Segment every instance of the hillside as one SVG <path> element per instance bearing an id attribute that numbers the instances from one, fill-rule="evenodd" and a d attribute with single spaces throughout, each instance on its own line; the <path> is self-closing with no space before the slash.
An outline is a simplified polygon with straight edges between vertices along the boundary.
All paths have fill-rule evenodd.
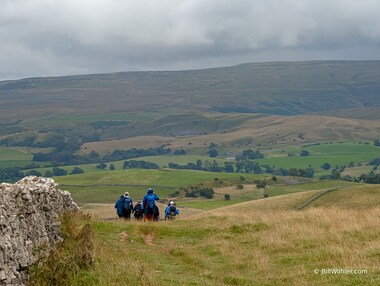
<path id="1" fill-rule="evenodd" d="M 18 119 L 25 120 L 51 114 L 70 114 L 151 111 L 165 111 L 174 110 L 178 112 L 186 110 L 251 113 L 258 113 L 284 115 L 293 115 L 309 113 L 324 113 L 347 109 L 363 109 L 380 105 L 380 61 L 314 61 L 310 62 L 279 62 L 246 64 L 230 67 L 198 70 L 163 72 L 131 72 L 46 78 L 32 78 L 15 81 L 0 81 L 0 105 L 9 107 L 0 116 L 1 121 L 11 122 Z"/>
<path id="2" fill-rule="evenodd" d="M 71 285 L 137 285 L 143 281 L 145 285 L 309 285 L 379 285 L 379 256 L 380 242 L 379 223 L 380 211 L 378 207 L 379 187 L 363 187 L 356 189 L 340 189 L 337 193 L 342 201 L 333 206 L 321 204 L 315 208 L 309 208 L 296 212 L 293 207 L 314 195 L 317 191 L 293 194 L 216 209 L 172 222 L 163 221 L 156 223 L 114 221 L 83 218 L 78 223 L 91 223 L 94 231 L 88 238 L 94 240 L 94 255 L 95 261 L 93 267 L 76 272 L 75 275 L 65 276 L 65 263 L 71 264 L 66 253 L 61 254 L 62 259 L 53 276 L 62 279 Z M 358 207 L 345 208 L 352 197 L 346 194 L 356 191 L 362 198 Z M 328 274 L 323 272 L 329 269 L 339 271 L 360 271 L 354 274 Z M 46 272 L 38 272 L 44 280 L 48 278 Z M 129 275 L 122 275 L 127 268 Z"/>
<path id="3" fill-rule="evenodd" d="M 370 140 L 380 136 L 380 121 L 374 120 L 351 119 L 312 115 L 306 116 L 244 116 L 239 119 L 230 115 L 222 116 L 209 115 L 203 120 L 188 121 L 183 114 L 184 119 L 171 121 L 169 117 L 161 120 L 164 125 L 154 124 L 155 128 L 146 126 L 152 126 L 154 122 L 146 123 L 139 123 L 138 128 L 133 125 L 120 129 L 117 135 L 103 141 L 82 144 L 82 152 L 96 151 L 102 154 L 115 150 L 125 148 L 158 147 L 164 144 L 169 144 L 173 148 L 201 148 L 212 142 L 217 142 L 228 147 L 249 146 L 256 146 L 260 145 L 269 146 L 280 144 L 301 144 L 305 142 L 351 140 Z M 211 123 L 217 120 L 221 123 L 219 128 L 210 128 Z M 117 140 L 116 136 L 127 138 Z M 183 133 L 187 131 L 194 131 L 190 134 Z M 194 124 L 189 128 L 189 122 Z M 209 124 L 201 124 L 207 122 Z"/>
<path id="4" fill-rule="evenodd" d="M 380 106 L 380 61 L 315 61 L 311 62 L 281 62 L 246 64 L 230 67 L 199 70 L 163 72 L 132 72 L 47 78 L 36 78 L 0 82 L 0 104 L 5 107 L 0 114 L 0 153 L 5 155 L 0 160 L 0 168 L 19 167 L 29 168 L 77 165 L 116 161 L 148 155 L 179 154 L 193 157 L 181 160 L 186 164 L 196 156 L 207 156 L 210 148 L 217 146 L 218 159 L 230 158 L 246 149 L 261 149 L 266 157 L 261 162 L 271 166 L 304 168 L 310 165 L 317 171 L 323 163 L 349 164 L 366 164 L 378 156 L 377 150 L 359 154 L 349 160 L 310 157 L 310 161 L 304 158 L 293 160 L 292 166 L 288 165 L 289 158 L 274 158 L 298 155 L 302 145 L 320 143 L 343 142 L 373 145 L 380 137 L 380 123 L 378 117 Z M 2 171 L 3 181 L 23 176 L 16 169 Z M 117 149 L 125 149 L 138 148 L 129 152 L 128 156 L 107 156 Z M 164 160 L 158 163 L 162 167 L 172 162 Z M 155 147 L 156 150 L 141 150 Z"/>

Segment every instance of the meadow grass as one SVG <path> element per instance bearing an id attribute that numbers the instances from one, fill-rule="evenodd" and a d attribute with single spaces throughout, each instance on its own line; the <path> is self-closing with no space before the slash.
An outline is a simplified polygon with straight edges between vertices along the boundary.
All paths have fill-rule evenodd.
<path id="1" fill-rule="evenodd" d="M 312 203 L 309 207 L 317 207 L 332 208 L 338 205 L 340 208 L 353 209 L 363 209 L 375 207 L 380 205 L 380 187 L 376 185 L 359 185 L 355 187 L 350 187 L 337 189 L 333 189 L 332 191 L 327 193 Z"/>
<path id="2" fill-rule="evenodd" d="M 116 221 L 92 220 L 94 232 L 94 266 L 84 275 L 92 284 L 75 283 L 71 285 L 271 285 L 378 285 L 380 281 L 380 208 L 375 204 L 368 204 L 379 190 L 379 186 L 364 186 L 355 190 L 342 189 L 341 194 L 356 192 L 367 198 L 357 204 L 351 205 L 349 210 L 344 204 L 350 198 L 342 196 L 342 200 L 329 207 L 323 203 L 301 211 L 294 211 L 294 207 L 313 195 L 316 191 L 297 193 L 239 204 L 239 208 L 232 206 L 223 207 L 172 222 L 162 221 L 154 223 Z M 330 269 L 343 269 L 366 270 L 364 274 L 328 274 L 322 275 L 321 270 Z"/>

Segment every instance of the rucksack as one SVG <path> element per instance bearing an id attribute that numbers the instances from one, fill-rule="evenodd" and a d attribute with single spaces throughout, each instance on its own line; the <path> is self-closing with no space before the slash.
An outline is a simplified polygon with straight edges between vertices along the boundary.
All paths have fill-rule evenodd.
<path id="1" fill-rule="evenodd" d="M 142 209 L 140 208 L 142 207 L 141 204 L 138 204 L 136 205 L 134 210 L 135 214 L 140 215 L 142 213 Z"/>
<path id="2" fill-rule="evenodd" d="M 170 206 L 169 215 L 171 216 L 175 216 L 176 214 L 176 207 L 174 206 Z"/>
<path id="3" fill-rule="evenodd" d="M 147 206 L 148 206 L 152 209 L 154 208 L 155 202 L 155 196 L 153 195 L 148 195 L 147 198 Z"/>
<path id="4" fill-rule="evenodd" d="M 131 210 L 131 199 L 128 197 L 126 197 L 124 201 L 124 206 L 123 204 L 124 209 L 129 210 Z"/>

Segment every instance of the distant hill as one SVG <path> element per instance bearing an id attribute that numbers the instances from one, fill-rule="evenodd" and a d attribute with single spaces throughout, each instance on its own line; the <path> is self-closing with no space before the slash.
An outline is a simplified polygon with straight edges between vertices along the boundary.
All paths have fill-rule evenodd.
<path id="1" fill-rule="evenodd" d="M 197 117 L 193 114 L 184 114 L 180 116 L 167 116 L 158 120 L 133 124 L 108 130 L 107 137 L 103 137 L 103 141 L 86 143 L 82 145 L 82 150 L 87 152 L 94 151 L 104 154 L 115 149 L 147 147 L 158 147 L 164 144 L 169 144 L 173 148 L 189 148 L 189 141 L 192 148 L 201 148 L 213 142 L 217 142 L 227 147 L 240 146 L 274 146 L 278 144 L 302 144 L 306 142 L 349 140 L 371 140 L 380 136 L 380 122 L 376 120 L 371 120 L 340 118 L 329 116 L 310 115 L 296 116 L 279 116 L 275 115 L 257 116 L 240 116 L 229 114 L 221 116 Z"/>
<path id="2" fill-rule="evenodd" d="M 190 110 L 203 112 L 210 111 L 225 113 L 235 112 L 244 113 L 260 113 L 276 115 L 327 114 L 339 113 L 342 117 L 360 117 L 368 109 L 374 117 L 378 117 L 380 106 L 380 61 L 312 61 L 308 62 L 277 62 L 246 64 L 230 67 L 185 71 L 129 72 L 59 77 L 33 78 L 0 82 L 0 106 L 7 106 L 0 114 L 0 120 L 11 121 L 17 119 L 25 120 L 47 114 L 100 113 L 142 111 L 170 111 L 181 112 Z"/>

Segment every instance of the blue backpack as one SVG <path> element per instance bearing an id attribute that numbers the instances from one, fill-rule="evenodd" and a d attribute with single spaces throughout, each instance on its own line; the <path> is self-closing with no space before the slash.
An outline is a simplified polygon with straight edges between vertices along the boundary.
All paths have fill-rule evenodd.
<path id="1" fill-rule="evenodd" d="M 125 210 L 129 210 L 133 209 L 131 207 L 131 199 L 128 197 L 126 197 L 124 201 L 124 205 L 123 206 Z"/>
<path id="2" fill-rule="evenodd" d="M 153 195 L 148 195 L 147 198 L 147 206 L 148 206 L 152 209 L 154 208 L 155 202 L 155 196 Z"/>

